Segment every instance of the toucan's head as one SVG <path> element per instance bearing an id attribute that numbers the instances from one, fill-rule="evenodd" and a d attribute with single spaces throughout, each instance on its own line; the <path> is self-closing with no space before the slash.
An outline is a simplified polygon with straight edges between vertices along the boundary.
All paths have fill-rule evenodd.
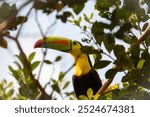
<path id="1" fill-rule="evenodd" d="M 74 57 L 75 56 L 80 53 L 82 52 L 80 50 L 82 45 L 77 41 L 68 39 L 63 37 L 49 36 L 49 37 L 44 38 L 46 39 L 40 39 L 35 43 L 34 48 L 45 48 L 57 50 L 59 51 L 71 53 Z"/>

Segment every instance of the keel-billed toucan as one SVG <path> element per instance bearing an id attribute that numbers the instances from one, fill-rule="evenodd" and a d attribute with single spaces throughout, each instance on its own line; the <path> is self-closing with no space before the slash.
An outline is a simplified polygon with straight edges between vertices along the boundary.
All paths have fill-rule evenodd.
<path id="1" fill-rule="evenodd" d="M 47 37 L 44 39 L 40 39 L 35 43 L 34 48 L 47 48 L 56 50 L 69 53 L 72 55 L 75 61 L 75 70 L 74 75 L 72 81 L 73 79 L 73 85 L 76 96 L 79 100 L 79 96 L 82 95 L 87 95 L 87 90 L 91 87 L 95 95 L 102 85 L 101 81 L 97 72 L 93 69 L 88 55 L 84 53 L 80 50 L 82 46 L 78 41 L 72 40 L 66 39 L 68 38 L 61 37 L 49 36 L 51 37 Z"/>

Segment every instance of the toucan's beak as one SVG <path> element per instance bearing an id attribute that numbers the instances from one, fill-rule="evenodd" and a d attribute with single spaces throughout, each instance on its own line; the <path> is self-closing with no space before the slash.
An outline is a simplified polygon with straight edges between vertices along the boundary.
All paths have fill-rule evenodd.
<path id="1" fill-rule="evenodd" d="M 69 52 L 67 51 L 71 50 L 72 46 L 71 48 L 71 40 L 68 39 L 63 37 L 57 37 L 49 36 L 51 37 L 47 37 L 44 39 L 40 39 L 35 43 L 34 48 L 47 48 L 61 51 L 65 52 Z"/>

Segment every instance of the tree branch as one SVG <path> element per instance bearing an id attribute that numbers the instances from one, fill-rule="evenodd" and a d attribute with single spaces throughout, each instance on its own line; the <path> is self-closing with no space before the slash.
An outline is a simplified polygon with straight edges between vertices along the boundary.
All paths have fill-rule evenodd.
<path id="1" fill-rule="evenodd" d="M 105 92 L 112 82 L 114 78 L 115 77 L 108 79 L 102 86 L 98 91 L 97 94 L 101 94 L 99 95 L 102 96 L 104 92 Z"/>
<path id="2" fill-rule="evenodd" d="M 49 95 L 46 93 L 44 89 L 40 84 L 38 80 L 36 80 L 32 72 L 32 69 L 30 63 L 29 63 L 27 58 L 18 40 L 18 39 L 15 38 L 9 35 L 6 35 L 6 36 L 14 41 L 16 42 L 14 43 L 16 43 L 21 55 L 23 56 L 23 65 L 28 69 L 29 75 L 31 79 L 40 91 L 42 95 L 43 99 L 49 99 Z"/>
<path id="3" fill-rule="evenodd" d="M 139 39 L 139 43 L 142 43 L 150 33 L 150 22 L 148 26 L 146 29 Z"/>

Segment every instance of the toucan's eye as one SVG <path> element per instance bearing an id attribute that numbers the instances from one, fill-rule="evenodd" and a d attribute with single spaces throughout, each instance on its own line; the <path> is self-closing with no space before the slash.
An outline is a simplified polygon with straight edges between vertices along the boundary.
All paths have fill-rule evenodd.
<path id="1" fill-rule="evenodd" d="M 73 45 L 77 45 L 77 42 L 75 41 L 73 41 Z"/>

